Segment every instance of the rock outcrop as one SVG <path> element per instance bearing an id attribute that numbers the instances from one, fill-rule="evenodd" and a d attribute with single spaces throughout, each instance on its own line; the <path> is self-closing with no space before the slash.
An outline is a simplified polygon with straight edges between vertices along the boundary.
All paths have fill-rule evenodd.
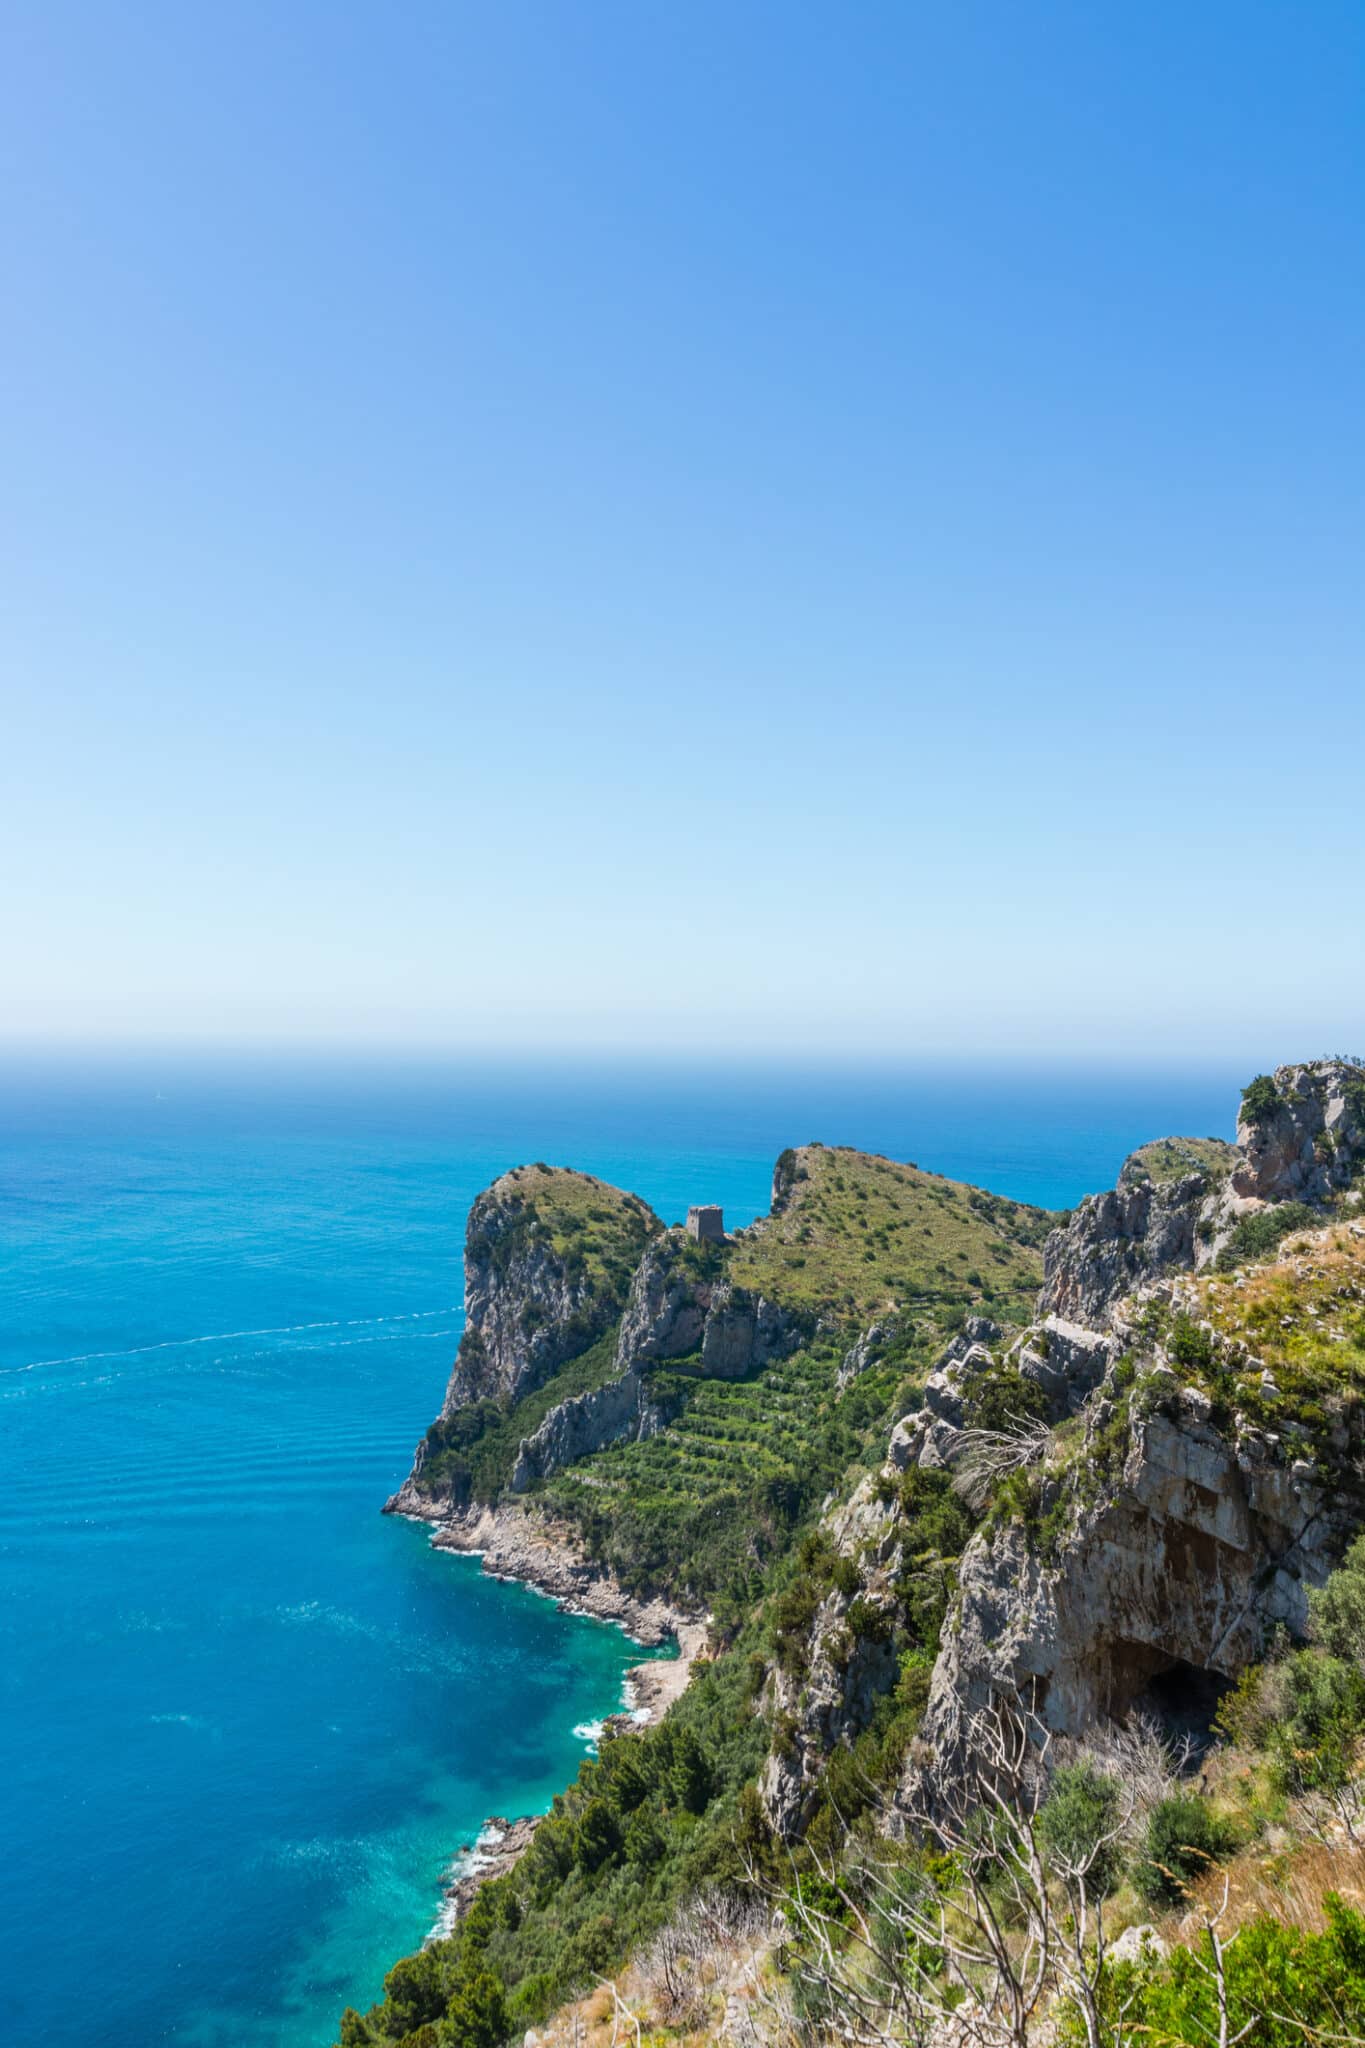
<path id="1" fill-rule="evenodd" d="M 1292 1202 L 1318 1207 L 1348 1187 L 1365 1166 L 1365 1066 L 1334 1059 L 1279 1067 L 1273 1077 L 1259 1077 L 1244 1092 L 1235 1147 L 1216 1140 L 1167 1139 L 1142 1147 L 1125 1162 L 1115 1189 L 1088 1197 L 1046 1242 L 1039 1310 L 1085 1325 L 1107 1321 L 1114 1305 L 1136 1289 L 1169 1274 L 1200 1269 L 1215 1259 L 1239 1219 L 1269 1204 Z"/>
<path id="2" fill-rule="evenodd" d="M 516 1492 L 615 1442 L 643 1440 L 665 1426 L 675 1411 L 674 1403 L 660 1397 L 651 1382 L 651 1369 L 681 1357 L 696 1357 L 701 1377 L 738 1381 L 791 1351 L 799 1339 L 799 1324 L 765 1298 L 726 1282 L 718 1256 L 673 1229 L 649 1246 L 633 1279 L 617 1342 L 618 1376 L 599 1388 L 559 1403 L 521 1444 L 511 1482 Z"/>
<path id="3" fill-rule="evenodd" d="M 897 1666 L 889 1618 L 896 1608 L 895 1578 L 901 1563 L 900 1535 L 894 1510 L 880 1500 L 870 1479 L 826 1523 L 836 1550 L 846 1561 L 858 1560 L 856 1594 L 833 1586 L 816 1610 L 800 1671 L 778 1669 L 772 1682 L 771 1703 L 781 1736 L 768 1756 L 759 1791 L 769 1822 L 783 1840 L 797 1839 L 805 1827 L 826 1760 L 835 1747 L 850 1744 L 871 1723 L 876 1703 L 895 1681 Z M 856 1632 L 850 1627 L 850 1613 L 857 1600 L 862 1628 Z M 888 1616 L 886 1629 L 866 1625 L 870 1617 Z"/>
<path id="4" fill-rule="evenodd" d="M 1053 1314 L 1083 1326 L 1106 1320 L 1113 1305 L 1142 1284 L 1171 1271 L 1193 1269 L 1200 1246 L 1198 1228 L 1205 1205 L 1216 1200 L 1222 1182 L 1198 1170 L 1168 1183 L 1121 1175 L 1116 1188 L 1083 1199 L 1066 1224 L 1050 1235 L 1044 1247 L 1044 1279 L 1038 1305 L 1040 1315 Z"/>
<path id="5" fill-rule="evenodd" d="M 1233 1189 L 1242 1198 L 1266 1202 L 1294 1201 L 1317 1205 L 1348 1186 L 1365 1163 L 1365 1069 L 1352 1062 L 1332 1060 L 1279 1067 L 1268 1085 L 1262 1077 L 1245 1092 L 1238 1128 L 1239 1160 L 1232 1173 Z"/>
<path id="6" fill-rule="evenodd" d="M 551 1409 L 534 1433 L 521 1441 L 511 1480 L 512 1491 L 522 1493 L 535 1481 L 548 1478 L 566 1466 L 618 1442 L 643 1440 L 663 1428 L 674 1412 L 672 1405 L 654 1395 L 647 1376 L 632 1370 L 594 1390 L 569 1399 Z"/>
<path id="7" fill-rule="evenodd" d="M 1223 1430 L 1213 1426 L 1208 1398 L 1161 1368 L 1138 1394 L 1161 1405 L 1135 1417 L 1118 1484 L 1103 1488 L 1050 1552 L 1019 1520 L 1007 1519 L 975 1536 L 961 1562 L 958 1611 L 945 1630 L 922 1734 L 937 1769 L 950 1768 L 964 1710 L 1018 1695 L 1054 1731 L 1075 1735 L 1103 1717 L 1122 1718 L 1156 1683 L 1166 1708 L 1178 1712 L 1183 1694 L 1197 1706 L 1260 1654 L 1277 1624 L 1300 1632 L 1306 1620 L 1306 1588 L 1323 1582 L 1353 1518 L 1318 1468 L 1286 1455 L 1278 1442 L 1255 1429 Z M 1099 1403 L 1090 1436 L 1113 1421 L 1113 1403 Z"/>
<path id="8" fill-rule="evenodd" d="M 620 1314 L 630 1275 L 648 1241 L 661 1227 L 645 1203 L 590 1176 L 564 1169 L 521 1167 L 503 1176 L 474 1200 L 467 1223 L 465 1257 L 465 1329 L 441 1413 L 444 1420 L 471 1401 L 483 1398 L 517 1399 L 540 1384 L 609 1329 Z"/>

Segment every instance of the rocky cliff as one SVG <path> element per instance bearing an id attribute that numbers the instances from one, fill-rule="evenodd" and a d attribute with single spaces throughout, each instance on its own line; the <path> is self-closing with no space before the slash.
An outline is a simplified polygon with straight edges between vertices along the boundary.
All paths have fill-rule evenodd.
<path id="1" fill-rule="evenodd" d="M 788 1838 L 807 1824 L 828 1759 L 857 1742 L 895 1678 L 884 1643 L 911 1626 L 915 1581 L 944 1563 L 923 1545 L 925 1484 L 948 1485 L 979 1525 L 963 1550 L 903 1788 L 910 1802 L 952 1766 L 962 1719 L 990 1700 L 1020 1698 L 1061 1735 L 1142 1711 L 1183 1727 L 1206 1726 L 1221 1691 L 1282 1632 L 1302 1634 L 1309 1590 L 1322 1583 L 1365 1513 L 1365 1244 L 1361 1068 L 1335 1061 L 1283 1068 L 1245 1091 L 1237 1141 L 1161 1140 L 1131 1155 L 1114 1190 L 1088 1199 L 1048 1241 L 1036 1319 L 1015 1334 L 985 1316 L 970 1317 L 932 1363 L 915 1406 L 893 1429 L 883 1470 L 823 1524 L 842 1561 L 809 1620 L 799 1652 L 775 1669 L 770 1690 L 776 1737 L 761 1786 L 769 1820 Z M 873 1324 L 846 1355 L 843 1380 L 852 1384 L 886 1336 Z M 849 1637 L 849 1614 L 872 1638 Z"/>
<path id="2" fill-rule="evenodd" d="M 1321 1208 L 1350 1187 L 1365 1162 L 1365 1070 L 1350 1061 L 1330 1060 L 1279 1067 L 1272 1077 L 1258 1077 L 1243 1093 L 1236 1145 L 1208 1139 L 1165 1139 L 1142 1147 L 1126 1161 L 1115 1189 L 1086 1198 L 1044 1248 L 1045 1274 L 1039 1307 L 1081 1323 L 1104 1323 L 1115 1303 L 1164 1274 L 1207 1267 L 1227 1252 L 1240 1225 L 1269 1206 L 1291 1203 Z"/>
<path id="3" fill-rule="evenodd" d="M 1051 1435 L 1016 1433 L 989 1516 L 961 1558 L 958 1603 L 944 1634 L 911 1781 L 950 1766 L 962 1714 L 994 1697 L 1022 1696 L 1052 1729 L 1071 1734 L 1142 1705 L 1165 1714 L 1206 1715 L 1221 1689 L 1264 1651 L 1278 1630 L 1303 1633 L 1309 1589 L 1322 1583 L 1365 1511 L 1365 1225 L 1358 1222 L 1365 1148 L 1365 1070 L 1330 1060 L 1280 1069 L 1245 1090 L 1236 1146 L 1227 1159 L 1180 1159 L 1165 1178 L 1147 1174 L 1136 1154 L 1112 1194 L 1091 1198 L 1047 1244 L 1040 1320 L 999 1363 L 970 1346 L 929 1380 L 922 1412 L 892 1438 L 893 1462 L 960 1468 L 980 1451 L 965 1414 L 970 1380 L 1013 1368 L 1046 1389 Z"/>
<path id="4" fill-rule="evenodd" d="M 538 1165 L 514 1168 L 476 1198 L 468 1216 L 465 1250 L 465 1330 L 441 1411 L 445 1418 L 475 1399 L 515 1399 L 542 1383 L 567 1359 L 583 1351 L 618 1319 L 639 1256 L 662 1225 L 644 1202 L 586 1174 Z"/>

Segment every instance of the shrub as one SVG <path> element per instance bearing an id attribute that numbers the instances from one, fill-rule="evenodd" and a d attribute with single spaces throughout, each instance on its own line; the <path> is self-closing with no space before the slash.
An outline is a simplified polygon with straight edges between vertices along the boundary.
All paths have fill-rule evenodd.
<path id="1" fill-rule="evenodd" d="M 1105 1896 L 1117 1882 L 1121 1859 L 1117 1841 L 1102 1840 L 1116 1829 L 1120 1815 L 1120 1788 L 1117 1782 L 1086 1763 L 1057 1770 L 1052 1789 L 1039 1817 L 1039 1833 L 1044 1846 L 1062 1867 L 1063 1876 L 1084 1866 L 1090 1896 Z"/>
<path id="2" fill-rule="evenodd" d="M 1242 1092 L 1241 1112 L 1243 1120 L 1254 1126 L 1263 1126 L 1273 1120 L 1280 1106 L 1280 1098 L 1273 1079 L 1266 1075 L 1259 1075 Z"/>
<path id="3" fill-rule="evenodd" d="M 1356 1665 L 1320 1651 L 1306 1650 L 1290 1660 L 1286 1668 L 1289 1713 L 1272 1735 L 1271 1746 L 1285 1784 L 1293 1791 L 1333 1790 L 1342 1786 L 1353 1773 L 1356 1751 L 1365 1728 L 1365 1676 Z"/>
<path id="4" fill-rule="evenodd" d="M 1178 1905 L 1185 1897 L 1191 1883 L 1234 1848 L 1231 1831 L 1200 1798 L 1191 1794 L 1178 1794 L 1161 1801 L 1151 1812 L 1145 1833 L 1142 1856 L 1134 1872 L 1134 1884 L 1141 1897 L 1151 1905 Z"/>
<path id="5" fill-rule="evenodd" d="M 1228 1271 L 1243 1263 L 1271 1258 L 1284 1238 L 1296 1231 L 1316 1225 L 1322 1220 L 1311 1208 L 1301 1203 L 1284 1203 L 1257 1212 L 1240 1220 L 1217 1260 L 1218 1271 Z"/>
<path id="6" fill-rule="evenodd" d="M 875 1605 L 862 1595 L 853 1600 L 846 1617 L 849 1630 L 854 1638 L 878 1645 L 887 1643 L 891 1639 L 892 1627 L 891 1619 L 885 1610 Z"/>
<path id="7" fill-rule="evenodd" d="M 966 1427 L 977 1430 L 1007 1431 L 1021 1422 L 1046 1420 L 1048 1411 L 1047 1397 L 1035 1381 L 1029 1379 L 1013 1368 L 1001 1368 L 982 1376 L 969 1389 L 964 1405 L 964 1422 Z"/>
<path id="8" fill-rule="evenodd" d="M 1175 1318 L 1168 1338 L 1167 1349 L 1170 1356 L 1176 1363 L 1190 1370 L 1206 1370 L 1213 1364 L 1214 1348 L 1211 1334 L 1188 1316 L 1182 1314 Z"/>
<path id="9" fill-rule="evenodd" d="M 1109 2025 L 1115 2032 L 1123 2004 L 1122 2038 L 1142 2042 L 1177 2044 L 1246 2040 L 1257 2048 L 1305 2048 L 1305 2044 L 1358 2041 L 1365 2037 L 1365 1917 L 1329 1892 L 1324 1901 L 1328 1924 L 1320 1934 L 1264 1917 L 1251 1922 L 1223 1947 L 1228 2006 L 1226 2025 L 1220 2026 L 1213 1959 L 1207 1934 L 1192 1948 L 1176 1947 L 1165 1962 L 1141 1968 L 1122 1964 L 1106 1970 L 1103 2000 Z M 1069 2024 L 1066 2039 L 1084 2039 L 1078 2020 Z"/>
<path id="10" fill-rule="evenodd" d="M 1341 1566 L 1329 1579 L 1325 1587 L 1308 1593 L 1310 1638 L 1334 1657 L 1365 1666 L 1365 1536 L 1361 1536 L 1351 1545 Z"/>

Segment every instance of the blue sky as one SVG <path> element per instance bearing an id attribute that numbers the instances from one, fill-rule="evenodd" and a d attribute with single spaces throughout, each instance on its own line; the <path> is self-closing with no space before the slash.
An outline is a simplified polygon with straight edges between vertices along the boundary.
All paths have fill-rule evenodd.
<path id="1" fill-rule="evenodd" d="M 4 1030 L 12 1039 L 871 1051 L 1225 1052 L 1265 1060 L 1365 1041 L 1365 381 L 1365 16 L 1356 4 L 711 4 L 146 5 L 14 0 L 0 26 L 0 591 Z"/>

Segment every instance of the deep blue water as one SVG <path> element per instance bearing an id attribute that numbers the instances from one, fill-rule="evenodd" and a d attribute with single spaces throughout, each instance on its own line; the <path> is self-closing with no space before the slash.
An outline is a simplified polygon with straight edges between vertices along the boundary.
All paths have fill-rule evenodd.
<path id="1" fill-rule="evenodd" d="M 532 1071 L 195 1063 L 162 1058 L 87 1066 L 11 1062 L 0 1074 L 0 1739 L 5 1787 L 0 1854 L 0 2039 L 106 2048 L 327 2048 L 342 2004 L 375 1997 L 384 1966 L 432 1926 L 442 1871 L 488 1813 L 538 1810 L 578 1766 L 587 1725 L 617 1705 L 631 1650 L 621 1635 L 430 1551 L 422 1530 L 378 1516 L 438 1402 L 460 1327 L 462 1230 L 468 1201 L 497 1172 L 528 1157 L 578 1165 L 639 1191 L 671 1221 L 693 1200 L 722 1201 L 733 1224 L 763 1212 L 775 1153 L 812 1137 L 863 1145 L 1050 1206 L 1109 1183 L 1131 1145 L 1167 1131 L 1230 1135 L 1239 1074 L 748 1069 L 691 1074 L 604 1067 Z"/>

